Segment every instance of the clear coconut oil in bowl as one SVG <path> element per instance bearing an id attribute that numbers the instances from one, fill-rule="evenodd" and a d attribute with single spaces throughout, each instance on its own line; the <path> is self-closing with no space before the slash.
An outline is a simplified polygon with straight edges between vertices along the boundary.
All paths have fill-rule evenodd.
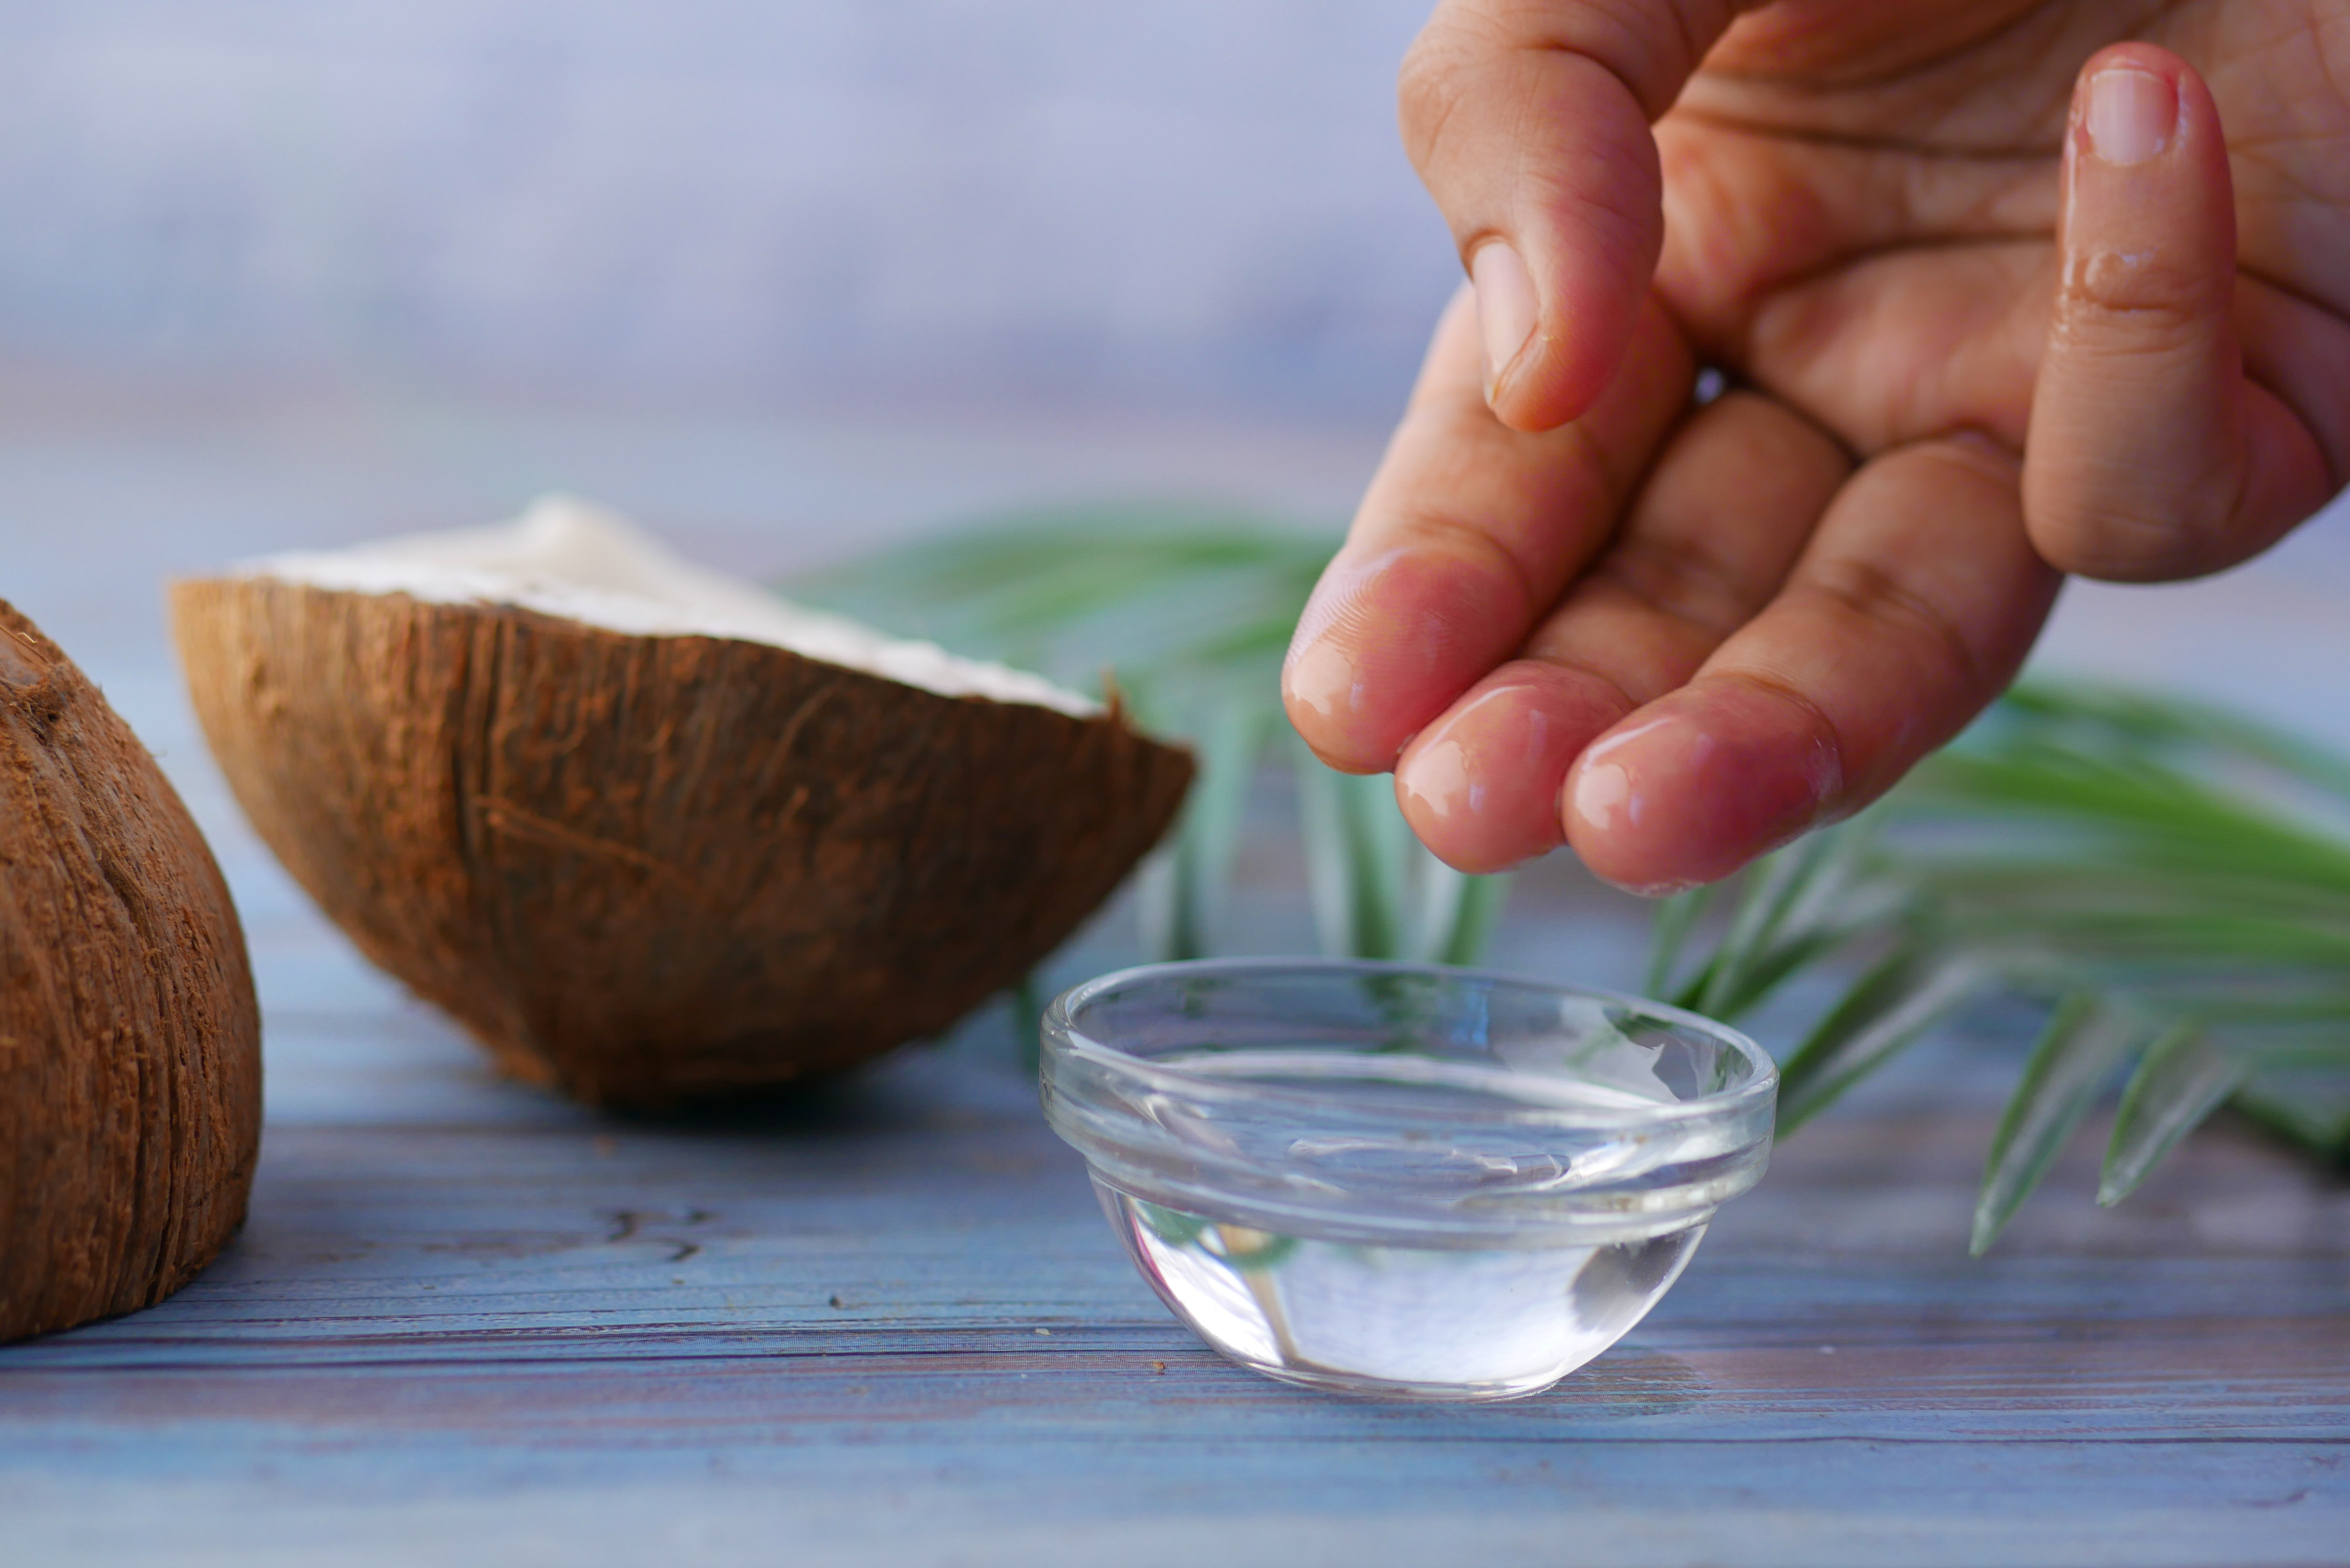
<path id="1" fill-rule="evenodd" d="M 1447 1400 L 1501 1400 L 1540 1391 L 1604 1351 L 1639 1321 L 1680 1274 L 1717 1207 L 1760 1179 L 1770 1147 L 1777 1075 L 1767 1055 L 1740 1033 L 1679 1010 L 1636 999 L 1456 969 L 1342 961 L 1231 961 L 1152 966 L 1105 976 L 1058 997 L 1043 1022 L 1043 1099 L 1053 1127 L 1086 1157 L 1105 1210 L 1139 1272 L 1180 1318 L 1226 1357 L 1276 1378 L 1352 1394 Z"/>

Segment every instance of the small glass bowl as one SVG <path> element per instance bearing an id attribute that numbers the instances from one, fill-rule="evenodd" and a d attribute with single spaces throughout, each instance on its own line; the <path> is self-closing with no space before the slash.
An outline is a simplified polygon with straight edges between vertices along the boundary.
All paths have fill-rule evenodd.
<path id="1" fill-rule="evenodd" d="M 1445 1400 L 1494 1400 L 1536 1393 L 1599 1354 L 1636 1324 L 1680 1273 L 1717 1206 L 1756 1182 L 1768 1158 L 1778 1075 L 1763 1051 L 1735 1031 L 1660 1003 L 1477 971 L 1388 963 L 1276 960 L 1175 963 L 1124 971 L 1080 985 L 1055 1001 L 1043 1019 L 1042 1096 L 1050 1125 L 1086 1157 L 1105 1210 L 1141 1273 L 1179 1316 L 1224 1355 L 1268 1376 L 1347 1393 Z"/>

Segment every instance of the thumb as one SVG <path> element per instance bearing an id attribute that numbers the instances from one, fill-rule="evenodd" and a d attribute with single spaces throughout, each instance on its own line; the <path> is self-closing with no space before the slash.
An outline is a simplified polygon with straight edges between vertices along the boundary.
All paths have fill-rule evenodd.
<path id="1" fill-rule="evenodd" d="M 2311 433 L 2285 403 L 2245 377 L 2235 322 L 2236 258 L 2232 183 L 2218 109 L 2199 76 L 2179 57 L 2148 44 L 2107 48 L 2087 62 L 2077 83 L 2066 142 L 2057 294 L 2030 419 L 2023 483 L 2026 522 L 2033 545 L 2051 565 L 2092 576 L 2157 581 L 2218 570 L 2258 552 L 2322 504 L 2329 490 L 2324 462 Z"/>
<path id="2" fill-rule="evenodd" d="M 1400 85 L 1400 117 L 1408 151 L 1451 228 L 1474 285 L 1485 356 L 1487 401 L 1504 423 L 1524 431 L 1553 429 L 1584 413 L 1607 384 L 1632 339 L 1662 244 L 1661 169 L 1649 122 L 1668 109 L 1735 9 L 1707 0 L 1660 0 L 1632 5 L 1604 0 L 1444 0 L 1409 52 Z"/>

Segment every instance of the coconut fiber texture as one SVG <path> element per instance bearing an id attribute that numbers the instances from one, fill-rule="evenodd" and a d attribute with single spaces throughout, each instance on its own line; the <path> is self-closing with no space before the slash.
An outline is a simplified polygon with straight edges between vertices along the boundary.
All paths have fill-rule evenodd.
<path id="1" fill-rule="evenodd" d="M 152 1305 L 188 1282 L 233 1235 L 244 1219 L 258 1148 L 261 1078 L 258 1013 L 242 934 L 227 889 L 199 831 L 144 748 L 80 671 L 25 618 L 0 603 L 0 1342 Z"/>
<path id="2" fill-rule="evenodd" d="M 296 877 L 370 959 L 464 1023 L 513 1073 L 606 1106 L 653 1108 L 832 1070 L 942 1028 L 1032 968 L 1102 901 L 1168 826 L 1191 780 L 1190 754 L 1139 735 L 1116 715 L 1084 720 L 1033 705 L 951 698 L 760 644 L 706 637 L 635 637 L 509 607 L 435 604 L 253 578 L 184 582 L 173 589 L 175 632 L 195 706 L 213 750 L 255 827 Z"/>

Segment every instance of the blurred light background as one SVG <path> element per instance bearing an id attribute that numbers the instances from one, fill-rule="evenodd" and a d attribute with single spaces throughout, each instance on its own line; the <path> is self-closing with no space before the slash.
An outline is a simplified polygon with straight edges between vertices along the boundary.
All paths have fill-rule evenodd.
<path id="1" fill-rule="evenodd" d="M 1426 328 L 1460 275 L 1448 236 L 1401 153 L 1393 121 L 1393 73 L 1430 0 L 1193 0 L 1161 7 L 1039 0 L 0 0 L 0 586 L 132 699 L 140 723 L 185 732 L 156 610 L 159 580 L 265 550 L 492 520 L 556 486 L 613 503 L 721 566 L 776 573 L 1024 504 L 1092 498 L 1199 496 L 1332 527 L 1347 515 L 1407 389 Z M 2046 646 L 2055 661 L 2242 701 L 2350 741 L 2350 703 L 2338 693 L 2350 556 L 2339 510 L 2266 561 L 2217 582 L 2149 590 L 2076 586 Z"/>
<path id="2" fill-rule="evenodd" d="M 1389 413 L 1458 264 L 1396 143 L 1391 78 L 1428 0 L 1195 0 L 1155 8 L 1055 0 L 36 0 L 0 6 L 0 350 L 21 362 L 189 376 L 323 378 L 362 387 L 577 387 L 706 398 L 1113 400 L 1361 418 Z"/>
<path id="3" fill-rule="evenodd" d="M 166 676 L 158 582 L 267 550 L 496 520 L 553 487 L 613 504 L 715 564 L 771 575 L 1010 508 L 1095 498 L 1200 497 L 1334 526 L 1346 515 L 1409 385 L 1427 327 L 1461 274 L 1449 238 L 1401 153 L 1393 122 L 1393 74 L 1428 0 L 1191 0 L 1171 8 L 1001 0 L 0 0 L 0 587 L 102 670 L 119 646 L 131 669 Z"/>

